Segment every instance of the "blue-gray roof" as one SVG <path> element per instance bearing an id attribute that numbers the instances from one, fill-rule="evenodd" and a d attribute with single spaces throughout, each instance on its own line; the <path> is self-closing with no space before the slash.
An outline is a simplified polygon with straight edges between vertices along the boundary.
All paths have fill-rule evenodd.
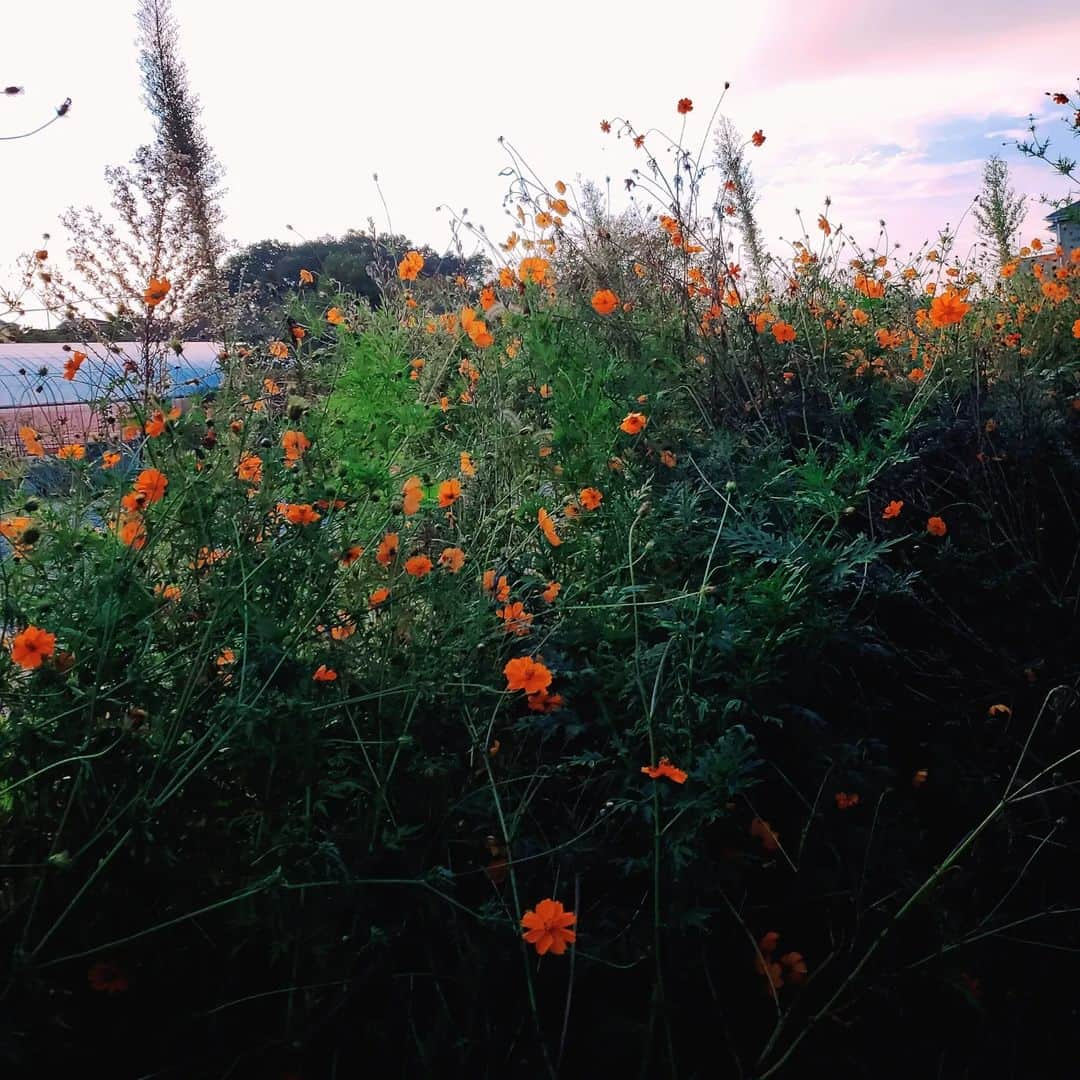
<path id="1" fill-rule="evenodd" d="M 0 344 L 0 409 L 40 405 L 75 404 L 108 399 L 117 401 L 139 396 L 142 388 L 144 362 L 141 344 L 134 342 L 116 342 L 111 349 L 95 344 L 30 343 Z M 154 367 L 164 375 L 164 383 L 158 389 L 162 396 L 182 397 L 212 389 L 219 384 L 222 375 L 218 362 L 219 346 L 211 342 L 184 342 L 179 355 L 170 346 L 162 347 L 151 357 Z M 88 355 L 72 381 L 63 378 L 65 364 L 76 350 Z"/>
<path id="2" fill-rule="evenodd" d="M 1080 218 L 1080 202 L 1074 202 L 1060 208 L 1047 216 L 1046 220 L 1052 222 L 1056 223 L 1067 219 Z"/>

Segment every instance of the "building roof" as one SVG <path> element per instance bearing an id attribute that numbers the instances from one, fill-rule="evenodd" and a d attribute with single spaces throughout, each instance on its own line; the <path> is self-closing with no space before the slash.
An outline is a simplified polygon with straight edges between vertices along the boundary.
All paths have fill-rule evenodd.
<path id="1" fill-rule="evenodd" d="M 1055 223 L 1066 220 L 1075 218 L 1080 220 L 1080 200 L 1062 207 L 1047 216 L 1045 220 Z"/>
<path id="2" fill-rule="evenodd" d="M 0 343 L 0 410 L 19 408 L 78 404 L 107 399 L 118 401 L 138 396 L 144 362 L 141 343 L 117 342 L 111 347 L 74 343 Z M 212 389 L 220 383 L 221 373 L 218 363 L 219 346 L 211 342 L 183 342 L 179 355 L 170 347 L 164 347 L 151 359 L 165 382 L 159 389 L 163 396 L 180 397 Z M 77 349 L 88 355 L 72 380 L 63 379 L 64 365 Z"/>

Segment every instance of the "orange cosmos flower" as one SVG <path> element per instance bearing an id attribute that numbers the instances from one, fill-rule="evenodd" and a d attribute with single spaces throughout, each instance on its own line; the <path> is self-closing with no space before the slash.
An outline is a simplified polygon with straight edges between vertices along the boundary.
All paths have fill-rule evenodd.
<path id="1" fill-rule="evenodd" d="M 819 215 L 817 223 L 819 229 L 827 236 L 831 235 L 832 229 L 831 225 L 824 215 Z"/>
<path id="2" fill-rule="evenodd" d="M 466 332 L 473 344 L 479 348 L 486 348 L 492 345 L 494 341 L 493 337 L 484 321 L 479 319 L 471 319 L 466 326 Z"/>
<path id="3" fill-rule="evenodd" d="M 551 546 L 555 547 L 560 546 L 562 542 L 556 531 L 553 520 L 545 508 L 540 508 L 538 512 L 538 523 L 540 527 Z"/>
<path id="4" fill-rule="evenodd" d="M 455 574 L 461 570 L 464 564 L 466 557 L 462 549 L 458 547 L 447 547 L 442 552 L 438 561 L 439 565 L 445 569 L 450 573 Z"/>
<path id="5" fill-rule="evenodd" d="M 301 285 L 306 284 L 312 284 L 314 281 L 314 276 L 311 271 L 302 268 L 299 273 L 299 282 Z"/>
<path id="6" fill-rule="evenodd" d="M 342 311 L 336 307 L 331 307 L 327 312 L 325 317 L 326 321 L 336 326 L 345 323 L 345 317 Z"/>
<path id="7" fill-rule="evenodd" d="M 404 281 L 412 281 L 416 280 L 425 263 L 424 257 L 418 251 L 408 251 L 398 265 L 398 277 Z"/>
<path id="8" fill-rule="evenodd" d="M 605 119 L 600 121 L 600 128 L 603 133 L 610 133 L 611 129 L 611 123 Z"/>
<path id="9" fill-rule="evenodd" d="M 374 590 L 369 596 L 368 601 L 369 607 L 374 608 L 384 603 L 390 596 L 390 590 L 385 587 L 381 587 Z"/>
<path id="10" fill-rule="evenodd" d="M 928 770 L 924 768 L 915 771 L 912 777 L 912 784 L 913 788 L 918 789 L 922 787 L 928 780 Z"/>
<path id="11" fill-rule="evenodd" d="M 143 294 L 143 300 L 147 307 L 154 308 L 162 301 L 171 289 L 171 285 L 167 278 L 157 278 L 152 276 L 149 281 L 148 285 Z"/>
<path id="12" fill-rule="evenodd" d="M 59 448 L 57 452 L 57 458 L 64 460 L 84 460 L 86 451 L 84 446 L 80 444 L 68 444 Z"/>
<path id="13" fill-rule="evenodd" d="M 314 510 L 311 504 L 284 504 L 283 512 L 286 519 L 290 524 L 299 525 L 308 525 L 316 523 L 321 519 L 321 515 Z"/>
<path id="14" fill-rule="evenodd" d="M 947 527 L 945 522 L 940 516 L 933 516 L 928 519 L 926 529 L 929 534 L 936 537 L 941 537 L 946 535 L 947 531 Z"/>
<path id="15" fill-rule="evenodd" d="M 988 718 L 1000 718 L 1009 719 L 1012 715 L 1012 711 L 1010 707 L 1004 704 L 996 704 L 989 707 L 988 714 Z"/>
<path id="16" fill-rule="evenodd" d="M 554 603 L 561 589 L 561 584 L 556 581 L 550 581 L 541 594 L 542 598 L 548 603 Z"/>
<path id="17" fill-rule="evenodd" d="M 550 694 L 546 689 L 527 695 L 527 705 L 530 711 L 541 713 L 552 713 L 563 707 L 563 697 L 558 694 Z"/>
<path id="18" fill-rule="evenodd" d="M 173 584 L 167 585 L 157 584 L 154 590 L 155 594 L 160 596 L 165 600 L 171 602 L 177 602 L 182 598 L 182 593 L 179 587 Z"/>
<path id="19" fill-rule="evenodd" d="M 884 283 L 875 280 L 862 273 L 857 273 L 854 279 L 854 288 L 863 295 L 870 299 L 879 299 L 884 296 L 885 288 Z"/>
<path id="20" fill-rule="evenodd" d="M 468 452 L 461 452 L 459 459 L 459 469 L 462 474 L 468 477 L 472 477 L 476 475 L 476 469 Z"/>
<path id="21" fill-rule="evenodd" d="M 844 792 L 836 792 L 834 798 L 838 809 L 842 811 L 850 808 L 859 804 L 861 800 L 858 793 L 849 794 Z"/>
<path id="22" fill-rule="evenodd" d="M 304 454 L 311 446 L 311 442 L 303 432 L 298 430 L 287 430 L 282 434 L 281 441 L 286 467 L 290 467 L 302 458 Z"/>
<path id="23" fill-rule="evenodd" d="M 664 777 L 679 785 L 684 784 L 688 777 L 686 772 L 674 766 L 667 757 L 661 757 L 658 766 L 643 766 L 640 771 L 654 780 L 659 778 Z"/>
<path id="24" fill-rule="evenodd" d="M 579 500 L 582 506 L 588 511 L 596 510 L 600 505 L 603 497 L 601 492 L 597 488 L 589 487 L 581 490 L 579 494 Z"/>
<path id="25" fill-rule="evenodd" d="M 24 426 L 19 428 L 18 434 L 23 444 L 25 452 L 30 456 L 45 456 L 45 448 L 41 442 L 37 432 L 32 428 L 28 426 Z"/>
<path id="26" fill-rule="evenodd" d="M 552 674 L 544 664 L 529 657 L 520 657 L 509 660 L 504 667 L 503 671 L 507 681 L 507 691 L 523 691 L 527 694 L 533 694 L 547 690 L 552 680 Z"/>
<path id="27" fill-rule="evenodd" d="M 768 852 L 773 852 L 779 849 L 779 838 L 768 822 L 756 816 L 752 821 L 750 827 L 750 835 L 758 839 L 761 843 L 764 850 Z"/>
<path id="28" fill-rule="evenodd" d="M 237 468 L 237 477 L 244 481 L 255 484 L 261 483 L 263 463 L 261 458 L 256 455 L 247 454 L 240 459 Z"/>
<path id="29" fill-rule="evenodd" d="M 660 460 L 663 465 L 669 468 L 674 468 L 677 463 L 677 458 L 675 454 L 669 450 L 664 449 L 660 455 Z"/>
<path id="30" fill-rule="evenodd" d="M 933 325 L 938 328 L 959 323 L 970 309 L 971 305 L 964 302 L 953 290 L 949 289 L 942 295 L 932 301 L 930 309 L 930 318 Z"/>
<path id="31" fill-rule="evenodd" d="M 479 300 L 481 307 L 486 311 L 495 305 L 497 298 L 493 287 L 489 285 L 483 288 L 480 293 Z"/>
<path id="32" fill-rule="evenodd" d="M 153 438 L 159 437 L 165 432 L 166 420 L 164 413 L 160 410 L 156 410 L 152 415 L 149 421 L 146 422 L 144 430 L 148 437 Z"/>
<path id="33" fill-rule="evenodd" d="M 349 567 L 354 563 L 363 555 L 364 551 L 363 547 L 356 545 L 352 545 L 343 552 L 339 560 L 340 565 L 344 567 Z"/>
<path id="34" fill-rule="evenodd" d="M 680 99 L 677 104 L 677 112 L 681 115 L 687 115 L 693 108 L 693 104 L 691 99 L 685 97 Z"/>
<path id="35" fill-rule="evenodd" d="M 518 267 L 518 277 L 523 284 L 533 283 L 539 285 L 548 284 L 548 274 L 550 265 L 548 260 L 536 256 L 523 259 Z"/>
<path id="36" fill-rule="evenodd" d="M 796 337 L 796 333 L 794 327 L 790 324 L 782 321 L 778 321 L 771 327 L 775 340 L 779 343 L 789 343 L 794 341 Z"/>
<path id="37" fill-rule="evenodd" d="M 494 570 L 490 569 L 485 571 L 482 577 L 482 587 L 484 592 L 500 602 L 505 602 L 509 599 L 510 589 L 506 576 L 499 576 L 497 584 Z"/>
<path id="38" fill-rule="evenodd" d="M 87 354 L 76 350 L 72 355 L 65 363 L 63 377 L 65 380 L 72 381 L 82 364 L 87 358 Z"/>
<path id="39" fill-rule="evenodd" d="M 405 516 L 411 516 L 417 513 L 424 498 L 424 494 L 420 478 L 414 475 L 409 478 L 402 487 L 402 493 L 403 501 L 402 506 Z"/>
<path id="40" fill-rule="evenodd" d="M 269 344 L 268 348 L 271 355 L 278 359 L 287 359 L 289 355 L 288 347 L 283 341 L 275 340 Z"/>
<path id="41" fill-rule="evenodd" d="M 431 559 L 423 555 L 418 555 L 410 558 L 405 562 L 404 567 L 405 572 L 411 576 L 418 578 L 422 578 L 431 572 L 433 565 Z"/>
<path id="42" fill-rule="evenodd" d="M 529 632 L 534 616 L 528 612 L 522 603 L 518 601 L 496 609 L 496 616 L 504 621 L 504 630 L 517 636 L 523 636 Z"/>
<path id="43" fill-rule="evenodd" d="M 10 649 L 11 657 L 14 663 L 27 670 L 37 669 L 44 660 L 54 655 L 56 638 L 54 634 L 34 626 L 30 625 L 14 637 Z"/>
<path id="44" fill-rule="evenodd" d="M 637 435 L 647 426 L 648 419 L 645 415 L 639 412 L 630 412 L 623 420 L 620 425 L 620 430 L 629 435 Z"/>
<path id="45" fill-rule="evenodd" d="M 382 567 L 389 567 L 397 556 L 399 547 L 399 535 L 395 532 L 388 532 L 384 536 L 379 545 L 376 556 L 376 560 Z"/>
<path id="46" fill-rule="evenodd" d="M 889 502 L 883 510 L 882 515 L 883 520 L 890 520 L 899 516 L 905 503 L 901 500 L 894 500 Z"/>
<path id="47" fill-rule="evenodd" d="M 155 503 L 163 498 L 168 484 L 168 480 L 165 474 L 154 468 L 150 468 L 142 471 L 135 481 L 133 487 L 143 498 L 147 505 Z"/>
<path id="48" fill-rule="evenodd" d="M 295 324 L 289 327 L 290 333 L 296 343 L 300 343 L 306 335 L 306 329 L 298 324 Z"/>
<path id="49" fill-rule="evenodd" d="M 620 301 L 617 295 L 611 289 L 603 289 L 595 292 L 591 300 L 591 305 L 598 315 L 605 316 L 611 314 L 618 306 Z"/>
<path id="50" fill-rule="evenodd" d="M 766 137 L 762 130 L 758 129 L 752 134 L 751 139 L 752 144 L 756 147 L 761 147 L 766 140 Z"/>
<path id="51" fill-rule="evenodd" d="M 320 664 L 312 676 L 313 680 L 317 682 L 328 682 L 335 681 L 338 677 L 337 672 L 332 669 L 327 668 L 325 664 Z"/>
<path id="52" fill-rule="evenodd" d="M 145 524 L 139 514 L 122 515 L 117 524 L 117 534 L 122 544 L 140 550 L 145 546 L 147 539 Z"/>
<path id="53" fill-rule="evenodd" d="M 1074 323 L 1072 329 L 1072 334 L 1074 338 L 1080 339 L 1080 319 L 1077 319 Z"/>
<path id="54" fill-rule="evenodd" d="M 461 496 L 461 483 L 456 479 L 449 479 L 440 483 L 439 487 L 438 498 L 439 506 L 444 508 L 452 506 Z"/>
<path id="55" fill-rule="evenodd" d="M 525 911 L 520 924 L 526 929 L 522 939 L 533 945 L 540 956 L 546 955 L 549 951 L 555 955 L 563 955 L 566 951 L 567 945 L 576 942 L 576 933 L 569 928 L 576 924 L 576 915 L 572 912 L 566 911 L 561 903 L 552 899 L 546 899 L 539 902 L 534 910 Z"/>

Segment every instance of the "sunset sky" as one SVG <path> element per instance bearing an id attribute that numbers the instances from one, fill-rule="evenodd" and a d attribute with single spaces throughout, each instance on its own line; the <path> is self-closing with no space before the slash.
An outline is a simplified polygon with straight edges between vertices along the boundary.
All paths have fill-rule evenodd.
<path id="1" fill-rule="evenodd" d="M 693 98 L 686 139 L 697 146 L 726 79 L 732 83 L 723 110 L 746 133 L 763 129 L 768 141 L 751 158 L 760 189 L 760 217 L 771 245 L 798 234 L 796 206 L 811 224 L 828 194 L 832 219 L 872 245 L 881 217 L 906 250 L 961 220 L 978 188 L 982 162 L 994 151 L 1009 157 L 1018 189 L 1061 196 L 1065 190 L 1046 165 L 1019 160 L 1007 146 L 1024 131 L 1028 114 L 1051 115 L 1045 90 L 1070 89 L 1079 73 L 1080 8 L 1063 0 L 964 0 L 932 9 L 899 4 L 767 0 L 758 4 L 715 2 L 644 8 L 634 17 L 625 4 L 470 6 L 422 1 L 404 5 L 173 0 L 192 84 L 201 97 L 206 130 L 226 169 L 228 233 L 240 242 L 288 235 L 287 222 L 309 237 L 388 221 L 371 178 L 378 171 L 394 229 L 438 248 L 450 235 L 438 203 L 466 209 L 497 238 L 509 229 L 501 207 L 507 160 L 497 138 L 506 135 L 545 181 L 611 177 L 613 193 L 642 156 L 625 141 L 600 134 L 600 119 L 626 116 L 638 127 L 678 134 L 677 98 Z M 132 0 L 61 0 L 5 11 L 6 47 L 0 82 L 26 86 L 24 96 L 0 100 L 0 135 L 35 127 L 67 95 L 74 101 L 70 115 L 33 139 L 0 143 L 5 198 L 0 206 L 0 267 L 49 230 L 60 248 L 56 216 L 67 204 L 106 204 L 105 166 L 126 161 L 151 130 L 140 100 Z M 1045 235 L 1036 201 L 1025 233 Z M 1044 125 L 1068 149 L 1062 124 Z M 973 238 L 968 218 L 959 236 Z"/>

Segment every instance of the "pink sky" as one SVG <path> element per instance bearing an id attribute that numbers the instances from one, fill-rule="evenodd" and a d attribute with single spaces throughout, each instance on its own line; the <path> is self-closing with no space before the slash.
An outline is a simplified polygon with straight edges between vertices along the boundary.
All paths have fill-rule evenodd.
<path id="1" fill-rule="evenodd" d="M 633 12 L 624 4 L 488 6 L 481 15 L 457 5 L 422 0 L 406 5 L 349 5 L 329 0 L 264 0 L 255 7 L 223 0 L 174 0 L 192 83 L 202 97 L 206 129 L 227 170 L 228 231 L 240 242 L 287 236 L 286 222 L 311 236 L 387 221 L 370 176 L 378 171 L 395 229 L 439 248 L 449 237 L 438 203 L 465 208 L 496 237 L 504 232 L 501 134 L 512 140 L 544 180 L 612 177 L 614 190 L 639 158 L 627 143 L 600 135 L 599 119 L 618 115 L 677 134 L 676 99 L 694 98 L 687 137 L 697 144 L 725 79 L 733 82 L 724 109 L 745 132 L 763 128 L 769 140 L 752 158 L 761 193 L 760 214 L 770 244 L 798 234 L 795 207 L 812 223 L 826 195 L 834 200 L 830 217 L 873 244 L 879 218 L 888 220 L 890 237 L 911 248 L 962 218 L 977 190 L 982 161 L 1022 128 L 1029 112 L 1048 111 L 1043 91 L 1072 88 L 1080 71 L 1080 9 L 1064 0 L 958 2 L 937 8 L 903 4 L 828 2 L 692 3 Z M 104 167 L 125 160 L 150 131 L 140 103 L 132 0 L 59 0 L 48 5 L 23 5 L 5 15 L 7 48 L 0 82 L 26 85 L 24 97 L 0 100 L 0 135 L 36 125 L 67 95 L 75 100 L 71 115 L 33 140 L 0 143 L 6 197 L 0 207 L 0 266 L 57 228 L 56 216 L 67 204 L 105 203 Z M 1020 190 L 1065 194 L 1048 167 L 1026 161 L 1015 166 L 1014 183 Z M 1039 230 L 1043 209 L 1035 205 L 1026 232 Z"/>

